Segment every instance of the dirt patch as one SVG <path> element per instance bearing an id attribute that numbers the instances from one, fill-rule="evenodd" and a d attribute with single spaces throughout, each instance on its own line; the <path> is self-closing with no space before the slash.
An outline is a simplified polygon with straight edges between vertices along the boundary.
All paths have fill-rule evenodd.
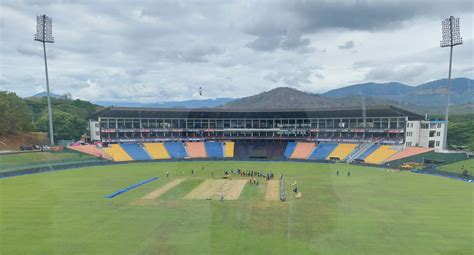
<path id="1" fill-rule="evenodd" d="M 246 180 L 206 180 L 193 190 L 184 197 L 186 199 L 220 199 L 220 195 L 223 193 L 224 195 L 224 199 L 229 200 L 234 200 L 238 199 L 243 189 L 247 182 Z"/>
<path id="2" fill-rule="evenodd" d="M 247 180 L 234 180 L 233 179 L 232 184 L 228 189 L 229 190 L 224 191 L 224 198 L 227 200 L 235 200 L 239 198 L 241 193 L 245 186 L 248 182 Z"/>
<path id="3" fill-rule="evenodd" d="M 270 180 L 269 182 L 268 180 L 267 186 L 265 198 L 266 201 L 278 201 L 279 199 L 279 181 L 277 180 Z"/>
<path id="4" fill-rule="evenodd" d="M 160 196 L 170 190 L 184 181 L 185 181 L 185 178 L 178 178 L 174 180 L 170 182 L 169 182 L 163 186 L 144 196 L 142 199 L 149 200 L 158 198 Z"/>
<path id="5" fill-rule="evenodd" d="M 6 135 L 0 136 L 0 150 L 12 150 L 17 151 L 19 150 L 21 145 L 31 145 L 36 144 L 43 145 L 48 144 L 48 140 L 47 133 L 41 132 L 29 132 L 31 133 L 26 133 L 15 135 Z"/>

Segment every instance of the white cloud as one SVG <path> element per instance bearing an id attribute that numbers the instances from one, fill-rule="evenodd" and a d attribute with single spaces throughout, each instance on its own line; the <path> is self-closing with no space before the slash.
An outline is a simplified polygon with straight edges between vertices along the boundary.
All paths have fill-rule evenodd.
<path id="1" fill-rule="evenodd" d="M 444 8 L 446 2 L 408 1 L 352 1 L 335 4 L 330 2 L 284 1 L 261 2 L 235 1 L 159 1 L 145 0 L 116 3 L 83 0 L 53 2 L 43 1 L 1 1 L 0 6 L 0 90 L 12 90 L 25 97 L 44 90 L 44 70 L 41 44 L 32 40 L 35 29 L 35 16 L 45 13 L 53 18 L 53 31 L 56 43 L 47 45 L 51 87 L 58 94 L 69 92 L 76 98 L 92 100 L 127 100 L 151 102 L 200 98 L 197 90 L 202 85 L 206 98 L 221 97 L 241 97 L 268 90 L 278 86 L 290 86 L 316 93 L 357 82 L 378 81 L 397 81 L 412 84 L 445 77 L 447 70 L 447 50 L 439 48 L 441 18 L 451 15 L 461 16 L 461 31 L 466 44 L 455 48 L 453 75 L 473 77 L 473 8 L 469 1 L 460 0 L 449 3 L 449 9 Z M 339 50 L 339 45 L 348 50 Z"/>

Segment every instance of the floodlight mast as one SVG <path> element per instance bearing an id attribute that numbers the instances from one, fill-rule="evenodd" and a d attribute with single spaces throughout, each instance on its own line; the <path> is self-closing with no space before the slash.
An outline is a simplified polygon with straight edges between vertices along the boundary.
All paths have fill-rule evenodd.
<path id="1" fill-rule="evenodd" d="M 44 57 L 45 71 L 46 79 L 47 93 L 48 113 L 49 127 L 49 131 L 50 145 L 53 146 L 54 144 L 54 137 L 53 128 L 52 113 L 49 80 L 47 63 L 46 48 L 45 43 L 54 43 L 54 38 L 52 35 L 52 19 L 46 15 L 42 15 L 37 17 L 37 32 L 35 36 L 34 40 L 42 42 L 43 46 Z"/>
<path id="2" fill-rule="evenodd" d="M 442 21 L 442 39 L 440 42 L 440 47 L 450 47 L 450 51 L 449 70 L 448 77 L 447 98 L 447 102 L 445 118 L 446 124 L 446 131 L 444 144 L 445 150 L 447 146 L 447 141 L 446 141 L 448 125 L 449 117 L 450 100 L 451 82 L 452 63 L 453 47 L 462 44 L 462 38 L 460 34 L 459 18 L 451 16 L 450 17 Z"/>

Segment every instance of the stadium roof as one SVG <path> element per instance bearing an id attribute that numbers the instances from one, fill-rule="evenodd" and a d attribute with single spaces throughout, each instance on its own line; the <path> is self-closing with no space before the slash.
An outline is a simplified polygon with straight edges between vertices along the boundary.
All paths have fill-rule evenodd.
<path id="1" fill-rule="evenodd" d="M 358 107 L 306 109 L 240 109 L 229 109 L 207 108 L 190 109 L 186 108 L 143 108 L 121 107 L 108 107 L 89 116 L 89 119 L 95 119 L 100 117 L 125 118 L 327 118 L 350 117 L 359 117 L 363 116 L 362 109 Z M 370 106 L 366 107 L 366 117 L 409 117 L 409 119 L 423 119 L 423 116 L 400 108 L 389 105 L 383 105 L 379 106 Z"/>

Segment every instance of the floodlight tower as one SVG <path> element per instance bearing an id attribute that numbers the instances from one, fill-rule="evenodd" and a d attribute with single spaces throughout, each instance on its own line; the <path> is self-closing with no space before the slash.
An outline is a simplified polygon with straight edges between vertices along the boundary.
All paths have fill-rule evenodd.
<path id="1" fill-rule="evenodd" d="M 46 49 L 45 43 L 54 43 L 54 38 L 52 35 L 52 19 L 45 15 L 37 16 L 37 24 L 36 29 L 37 31 L 33 40 L 42 42 L 43 46 L 44 57 L 45 71 L 46 78 L 47 94 L 48 112 L 49 126 L 49 130 L 50 146 L 54 145 L 53 125 L 51 104 L 50 93 L 49 81 L 47 64 Z"/>
<path id="2" fill-rule="evenodd" d="M 459 18 L 451 16 L 450 17 L 442 21 L 442 39 L 440 42 L 440 47 L 450 47 L 450 51 L 449 72 L 448 77 L 447 98 L 447 102 L 445 119 L 446 123 L 446 132 L 444 140 L 444 145 L 446 149 L 447 143 L 446 139 L 447 135 L 448 124 L 449 118 L 450 97 L 451 83 L 452 61 L 453 47 L 462 44 L 462 38 L 460 34 Z"/>

